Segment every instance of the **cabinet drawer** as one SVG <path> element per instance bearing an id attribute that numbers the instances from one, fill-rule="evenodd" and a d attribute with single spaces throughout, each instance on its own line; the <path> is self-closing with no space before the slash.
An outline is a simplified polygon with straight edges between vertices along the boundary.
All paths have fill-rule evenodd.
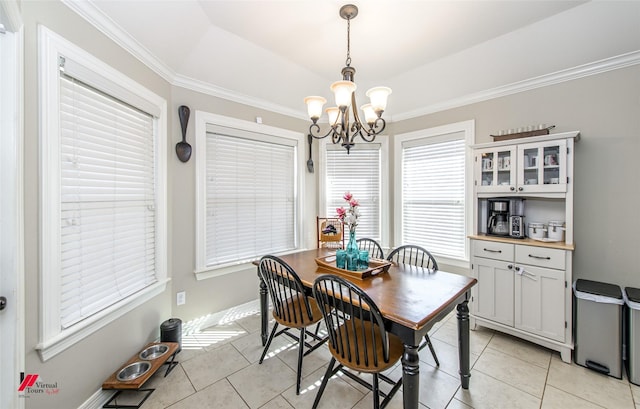
<path id="1" fill-rule="evenodd" d="M 491 241 L 473 240 L 473 255 L 477 257 L 481 257 L 513 262 L 514 257 L 514 244 L 495 242 Z"/>
<path id="2" fill-rule="evenodd" d="M 561 270 L 565 269 L 565 250 L 521 245 L 515 245 L 515 262 L 521 264 L 525 264 Z"/>

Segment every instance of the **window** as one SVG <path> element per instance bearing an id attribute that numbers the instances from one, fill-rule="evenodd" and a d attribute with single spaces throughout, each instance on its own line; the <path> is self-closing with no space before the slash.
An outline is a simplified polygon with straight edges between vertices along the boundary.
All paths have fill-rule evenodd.
<path id="1" fill-rule="evenodd" d="M 357 237 L 366 237 L 381 241 L 380 223 L 380 190 L 381 186 L 380 151 L 380 144 L 370 144 L 366 146 L 359 144 L 353 148 L 348 156 L 343 146 L 337 145 L 326 146 L 326 217 L 332 217 L 336 216 L 336 208 L 347 205 L 342 195 L 350 191 L 360 204 L 359 208 L 361 215 L 358 222 Z"/>
<path id="2" fill-rule="evenodd" d="M 166 282 L 165 162 L 164 117 L 167 102 L 40 26 L 43 99 L 42 164 L 42 220 L 43 328 L 40 349 L 45 358 L 53 355 L 74 341 L 59 344 L 60 339 L 77 340 L 162 291 Z"/>
<path id="3" fill-rule="evenodd" d="M 463 123 L 398 136 L 396 153 L 397 157 L 396 176 L 400 178 L 399 186 L 402 192 L 396 191 L 396 225 L 396 244 L 415 244 L 424 247 L 434 254 L 449 260 L 468 260 L 467 241 L 468 221 L 466 217 L 468 206 L 468 149 L 472 127 Z"/>
<path id="4" fill-rule="evenodd" d="M 204 278 L 246 268 L 246 263 L 257 259 L 266 254 L 278 254 L 292 251 L 298 248 L 299 238 L 299 155 L 298 151 L 303 135 L 262 125 L 256 128 L 253 123 L 197 112 L 196 144 L 205 147 L 197 158 L 198 213 L 197 220 L 198 237 L 197 272 L 198 278 Z"/>
<path id="5" fill-rule="evenodd" d="M 347 205 L 342 196 L 345 192 L 350 191 L 360 203 L 361 218 L 359 218 L 356 236 L 358 238 L 366 237 L 374 239 L 386 246 L 388 241 L 385 222 L 387 218 L 385 211 L 388 207 L 387 195 L 381 194 L 386 187 L 387 173 L 386 161 L 382 159 L 387 153 L 387 138 L 380 137 L 373 143 L 357 143 L 348 154 L 342 146 L 332 144 L 324 140 L 320 142 L 320 201 L 321 216 L 330 217 L 336 216 L 336 208 Z"/>

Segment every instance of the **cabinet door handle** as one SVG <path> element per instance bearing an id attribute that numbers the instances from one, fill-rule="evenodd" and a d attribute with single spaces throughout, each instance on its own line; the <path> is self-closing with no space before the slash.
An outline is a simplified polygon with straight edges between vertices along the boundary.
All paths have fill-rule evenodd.
<path id="1" fill-rule="evenodd" d="M 510 189 L 511 191 L 515 191 L 515 187 L 513 186 L 511 186 Z"/>
<path id="2" fill-rule="evenodd" d="M 518 190 L 519 191 L 523 191 L 523 187 L 519 187 Z"/>
<path id="3" fill-rule="evenodd" d="M 532 258 L 545 260 L 549 260 L 552 258 L 548 256 L 545 257 L 543 256 L 538 256 L 530 254 L 528 256 Z"/>
<path id="4" fill-rule="evenodd" d="M 513 269 L 513 265 L 510 264 L 508 265 L 507 266 L 508 269 Z"/>
<path id="5" fill-rule="evenodd" d="M 496 253 L 501 253 L 501 250 L 496 250 L 484 248 L 483 250 L 487 252 Z"/>

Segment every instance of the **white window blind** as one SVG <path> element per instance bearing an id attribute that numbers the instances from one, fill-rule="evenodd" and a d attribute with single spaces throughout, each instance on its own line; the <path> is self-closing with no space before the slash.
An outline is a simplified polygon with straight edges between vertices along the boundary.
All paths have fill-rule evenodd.
<path id="1" fill-rule="evenodd" d="M 360 204 L 360 215 L 356 232 L 356 238 L 364 237 L 371 238 L 380 242 L 381 238 L 381 211 L 380 206 L 381 176 L 381 148 L 379 144 L 373 143 L 358 144 L 347 154 L 344 148 L 338 145 L 327 145 L 326 154 L 326 190 L 326 217 L 336 217 L 336 208 L 347 205 L 343 198 L 344 192 L 351 192 Z"/>
<path id="2" fill-rule="evenodd" d="M 60 74 L 60 164 L 61 168 L 60 189 L 61 278 L 60 323 L 65 328 L 141 290 L 157 281 L 155 273 L 156 223 L 155 200 L 154 139 L 153 120 L 151 116 L 69 77 Z"/>
<path id="3" fill-rule="evenodd" d="M 296 248 L 296 156 L 295 147 L 287 141 L 277 142 L 275 137 L 266 137 L 259 140 L 231 135 L 224 132 L 206 132 L 206 266 L 211 267 L 246 262 L 264 255 L 288 251 Z"/>
<path id="4" fill-rule="evenodd" d="M 434 254 L 461 259 L 465 258 L 465 141 L 463 136 L 458 139 L 433 142 L 423 139 L 403 144 L 402 153 L 402 181 L 403 185 L 402 208 L 402 243 L 421 245 Z"/>

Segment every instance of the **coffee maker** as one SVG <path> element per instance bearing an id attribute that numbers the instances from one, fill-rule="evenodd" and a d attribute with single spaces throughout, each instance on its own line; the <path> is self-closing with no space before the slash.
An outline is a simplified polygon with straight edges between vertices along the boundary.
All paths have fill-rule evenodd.
<path id="1" fill-rule="evenodd" d="M 510 199 L 488 199 L 487 235 L 504 236 L 510 236 L 509 215 L 509 207 Z"/>

